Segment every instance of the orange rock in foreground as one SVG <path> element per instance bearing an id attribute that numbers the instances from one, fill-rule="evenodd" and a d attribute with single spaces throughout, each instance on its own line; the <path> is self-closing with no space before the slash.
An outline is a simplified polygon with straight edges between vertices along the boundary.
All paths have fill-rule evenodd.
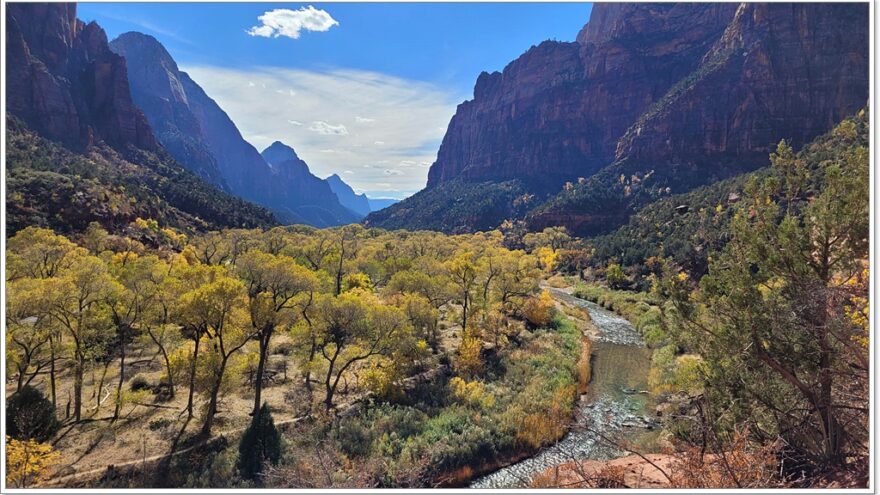
<path id="1" fill-rule="evenodd" d="M 604 462 L 591 460 L 566 463 L 549 469 L 535 476 L 531 485 L 536 488 L 669 488 L 669 482 L 661 470 L 669 474 L 671 466 L 675 461 L 674 456 L 663 454 L 648 454 L 644 455 L 650 462 L 637 455 L 632 455 Z"/>

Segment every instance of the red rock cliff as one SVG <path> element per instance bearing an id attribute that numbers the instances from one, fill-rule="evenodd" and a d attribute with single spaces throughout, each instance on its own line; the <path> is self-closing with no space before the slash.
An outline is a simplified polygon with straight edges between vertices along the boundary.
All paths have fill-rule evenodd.
<path id="1" fill-rule="evenodd" d="M 461 104 L 451 122 L 429 176 L 428 187 L 462 176 L 472 179 L 532 178 L 552 181 L 557 188 L 561 181 L 576 176 L 588 176 L 614 159 L 618 139 L 649 106 L 663 96 L 673 84 L 697 68 L 701 59 L 723 33 L 736 11 L 735 4 L 595 4 L 589 23 L 579 35 L 577 43 L 545 42 L 531 49 L 506 67 L 502 73 L 482 74 L 477 81 L 473 99 Z"/>
<path id="2" fill-rule="evenodd" d="M 158 145 L 145 118 L 131 100 L 125 60 L 110 51 L 104 31 L 96 23 L 85 24 L 76 19 L 76 4 L 11 4 L 7 4 L 7 107 L 10 112 L 23 120 L 34 130 L 48 138 L 76 147 L 84 147 L 101 140 L 113 146 L 133 145 L 145 150 L 156 150 Z"/>

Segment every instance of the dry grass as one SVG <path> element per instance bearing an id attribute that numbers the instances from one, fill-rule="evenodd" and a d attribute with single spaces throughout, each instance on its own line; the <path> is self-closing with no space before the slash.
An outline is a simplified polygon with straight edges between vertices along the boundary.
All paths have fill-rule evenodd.
<path id="1" fill-rule="evenodd" d="M 553 275 L 546 279 L 546 285 L 555 288 L 563 288 L 571 286 L 571 282 L 564 276 L 556 274 L 557 275 Z"/>
<path id="2" fill-rule="evenodd" d="M 583 394 L 587 392 L 588 386 L 591 379 L 591 363 L 592 343 L 588 338 L 584 338 L 582 344 L 582 350 L 581 355 L 577 364 L 578 382 L 577 394 Z"/>

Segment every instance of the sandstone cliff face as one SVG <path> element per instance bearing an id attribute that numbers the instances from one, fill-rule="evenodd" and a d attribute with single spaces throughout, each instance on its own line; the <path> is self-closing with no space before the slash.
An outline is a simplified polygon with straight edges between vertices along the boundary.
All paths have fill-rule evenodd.
<path id="1" fill-rule="evenodd" d="M 158 139 L 178 161 L 207 180 L 245 199 L 264 206 L 275 212 L 279 220 L 286 223 L 306 223 L 320 227 L 356 222 L 359 218 L 341 205 L 327 184 L 310 173 L 306 164 L 293 154 L 290 163 L 279 162 L 273 167 L 242 135 L 226 113 L 187 73 L 180 71 L 172 57 L 155 38 L 141 33 L 132 32 L 121 35 L 111 43 L 111 48 L 126 58 L 134 69 L 130 71 L 132 94 L 157 132 Z"/>
<path id="2" fill-rule="evenodd" d="M 101 141 L 120 148 L 130 145 L 149 151 L 158 150 L 158 145 L 144 116 L 131 100 L 125 60 L 109 50 L 105 32 L 95 23 L 85 24 L 76 19 L 76 4 L 7 4 L 7 109 L 40 134 L 73 147 L 85 147 Z"/>
<path id="3" fill-rule="evenodd" d="M 575 43 L 546 42 L 534 47 L 499 73 L 480 75 L 472 99 L 459 105 L 429 173 L 426 192 L 456 180 L 456 185 L 519 180 L 540 204 L 527 215 L 531 229 L 563 224 L 585 236 L 609 230 L 624 222 L 634 209 L 670 191 L 676 193 L 767 164 L 767 153 L 783 138 L 798 146 L 829 130 L 834 124 L 866 105 L 868 96 L 868 9 L 866 4 L 700 4 L 597 3 Z M 366 220 L 368 224 L 382 226 L 393 219 L 394 226 L 420 227 L 406 222 L 408 205 L 419 203 L 416 196 Z M 443 225 L 454 232 L 476 228 L 465 218 L 446 218 Z M 565 181 L 575 183 L 560 192 Z M 507 217 L 494 218 L 495 226 Z M 500 213 L 513 208 L 495 208 Z"/>
<path id="4" fill-rule="evenodd" d="M 631 127 L 618 144 L 616 159 L 677 163 L 705 160 L 724 155 L 739 159 L 747 169 L 753 167 L 756 160 L 763 162 L 779 140 L 783 138 L 798 147 L 822 133 L 866 104 L 868 75 L 867 28 L 867 4 L 793 4 L 749 3 L 740 5 L 733 20 L 711 50 L 703 57 L 699 68 L 680 90 L 669 95 Z"/>
<path id="5" fill-rule="evenodd" d="M 601 4 L 595 6 L 590 22 L 580 35 L 578 43 L 545 42 L 533 48 L 506 67 L 502 73 L 482 74 L 477 81 L 473 100 L 461 104 L 451 122 L 438 154 L 438 159 L 429 172 L 428 187 L 459 177 L 502 180 L 527 177 L 558 189 L 564 181 L 574 177 L 591 175 L 614 159 L 618 139 L 649 106 L 663 96 L 671 86 L 696 68 L 701 58 L 724 31 L 737 6 L 728 4 Z"/>

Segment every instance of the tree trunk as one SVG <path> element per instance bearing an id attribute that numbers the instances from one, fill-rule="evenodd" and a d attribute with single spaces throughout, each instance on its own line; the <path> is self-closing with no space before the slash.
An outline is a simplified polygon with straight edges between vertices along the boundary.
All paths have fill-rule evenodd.
<path id="1" fill-rule="evenodd" d="M 26 373 L 26 370 L 27 366 L 25 366 L 23 370 L 21 366 L 19 366 L 18 369 L 18 375 L 16 389 L 16 393 L 20 392 L 23 387 L 24 383 L 24 377 Z"/>
<path id="2" fill-rule="evenodd" d="M 228 356 L 221 359 L 220 367 L 217 371 L 216 378 L 211 390 L 209 404 L 207 409 L 204 423 L 201 430 L 201 436 L 206 438 L 210 436 L 213 423 L 217 410 L 217 402 L 228 357 Z"/>
<path id="3" fill-rule="evenodd" d="M 468 310 L 469 302 L 469 298 L 467 294 L 464 295 L 463 302 L 462 328 L 463 336 L 467 328 Z"/>
<path id="4" fill-rule="evenodd" d="M 175 392 L 174 381 L 172 377 L 172 368 L 171 364 L 170 359 L 167 352 L 163 346 L 160 346 L 160 350 L 163 356 L 165 363 L 169 389 L 169 398 L 172 399 L 175 397 Z"/>
<path id="5" fill-rule="evenodd" d="M 308 363 L 310 363 L 313 361 L 317 351 L 316 344 L 314 336 L 311 337 L 309 356 Z M 311 395 L 312 390 L 311 379 L 311 375 L 310 371 L 307 366 L 304 374 L 305 382 L 305 386 L 307 390 Z"/>
<path id="6" fill-rule="evenodd" d="M 125 334 L 124 325 L 119 327 L 120 333 L 120 362 L 119 379 L 117 385 L 117 390 L 116 401 L 112 421 L 118 420 L 121 407 L 121 393 L 125 377 Z"/>
<path id="7" fill-rule="evenodd" d="M 56 391 L 56 380 L 55 357 L 55 341 L 54 337 L 50 336 L 50 394 L 53 408 L 57 408 Z"/>
<path id="8" fill-rule="evenodd" d="M 256 372 L 255 385 L 255 391 L 254 406 L 252 416 L 257 417 L 261 408 L 261 394 L 263 386 L 263 376 L 268 353 L 269 345 L 274 328 L 270 326 L 265 328 L 260 335 L 259 348 L 259 355 L 258 364 Z"/>
<path id="9" fill-rule="evenodd" d="M 329 412 L 333 407 L 333 397 L 335 393 L 335 385 L 331 384 L 331 380 L 334 368 L 336 358 L 338 355 L 338 348 L 333 358 L 333 359 L 329 361 L 327 374 L 325 378 L 325 407 Z"/>
<path id="10" fill-rule="evenodd" d="M 74 420 L 78 423 L 81 419 L 82 403 L 82 393 L 84 369 L 84 358 L 79 348 L 76 349 L 76 360 L 74 372 Z"/>
<path id="11" fill-rule="evenodd" d="M 200 339 L 198 337 L 194 339 L 195 344 L 190 372 L 189 383 L 189 390 L 187 406 L 188 419 L 192 419 L 193 415 L 194 390 L 197 361 L 200 343 Z"/>
<path id="12" fill-rule="evenodd" d="M 101 377 L 97 388 L 96 399 L 96 403 L 95 414 L 97 414 L 101 404 L 101 392 L 103 391 L 103 387 L 107 371 L 109 367 L 110 362 L 109 360 L 105 362 Z"/>

